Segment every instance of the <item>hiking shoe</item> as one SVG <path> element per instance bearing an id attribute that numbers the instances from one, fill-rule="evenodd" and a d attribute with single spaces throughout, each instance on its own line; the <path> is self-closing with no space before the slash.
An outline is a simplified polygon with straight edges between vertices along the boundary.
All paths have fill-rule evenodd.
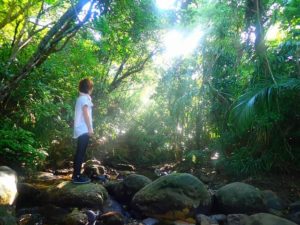
<path id="1" fill-rule="evenodd" d="M 78 177 L 76 177 L 72 179 L 72 183 L 77 184 L 86 184 L 91 182 L 91 180 L 89 178 L 80 176 Z"/>

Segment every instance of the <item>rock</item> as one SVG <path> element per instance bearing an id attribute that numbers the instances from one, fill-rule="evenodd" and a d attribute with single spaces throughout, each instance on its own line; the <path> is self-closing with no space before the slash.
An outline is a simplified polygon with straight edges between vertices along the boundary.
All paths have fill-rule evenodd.
<path id="1" fill-rule="evenodd" d="M 100 166 L 101 164 L 102 163 L 98 160 L 96 159 L 92 159 L 90 160 L 89 160 L 85 162 L 83 168 L 84 166 L 84 169 L 88 167 L 97 165 Z"/>
<path id="2" fill-rule="evenodd" d="M 206 184 L 210 183 L 214 180 L 214 176 L 212 175 L 199 174 L 197 177 L 199 177 L 200 180 Z"/>
<path id="3" fill-rule="evenodd" d="M 296 223 L 296 224 L 300 224 L 300 212 L 297 212 L 289 214 L 287 218 L 292 221 Z"/>
<path id="4" fill-rule="evenodd" d="M 114 196 L 117 190 L 121 188 L 119 187 L 122 186 L 123 181 L 119 180 L 121 181 L 111 180 L 113 181 L 108 181 L 108 182 L 104 184 L 104 186 L 110 195 Z"/>
<path id="5" fill-rule="evenodd" d="M 17 195 L 17 181 L 18 181 L 16 172 L 10 168 L 6 166 L 0 166 L 0 205 L 12 205 Z"/>
<path id="6" fill-rule="evenodd" d="M 18 191 L 18 195 L 16 199 L 16 207 L 17 209 L 24 208 L 32 207 L 33 206 L 38 205 L 38 197 L 41 192 L 40 190 L 36 189 L 33 185 L 25 183 L 18 183 L 17 187 Z"/>
<path id="7" fill-rule="evenodd" d="M 229 214 L 227 217 L 227 225 L 244 225 L 244 221 L 247 219 L 248 219 L 249 216 L 244 214 Z"/>
<path id="8" fill-rule="evenodd" d="M 289 205 L 288 210 L 289 216 L 288 214 L 288 219 L 298 224 L 300 224 L 300 201 L 296 201 L 298 202 L 295 202 Z"/>
<path id="9" fill-rule="evenodd" d="M 297 225 L 297 224 L 293 222 L 277 216 L 271 214 L 265 213 L 259 213 L 250 216 L 246 219 L 244 220 L 244 224 L 242 225 Z"/>
<path id="10" fill-rule="evenodd" d="M 202 214 L 200 214 L 196 216 L 196 224 L 199 225 L 218 225 L 218 222 L 210 217 L 207 216 Z"/>
<path id="11" fill-rule="evenodd" d="M 43 224 L 43 220 L 40 214 L 25 214 L 21 215 L 18 219 L 18 225 L 30 225 Z"/>
<path id="12" fill-rule="evenodd" d="M 62 175 L 66 176 L 67 175 L 72 174 L 73 170 L 74 169 L 69 168 L 67 169 L 57 169 L 54 171 L 54 175 L 58 176 L 56 175 Z"/>
<path id="13" fill-rule="evenodd" d="M 174 225 L 194 225 L 194 223 L 189 223 L 184 221 L 178 220 L 176 221 L 175 221 L 171 224 Z M 160 223 L 163 224 L 168 224 L 166 223 Z"/>
<path id="14" fill-rule="evenodd" d="M 55 181 L 59 179 L 59 178 L 52 173 L 50 172 L 38 172 L 35 177 L 35 181 L 36 180 L 42 183 L 47 183 Z"/>
<path id="15" fill-rule="evenodd" d="M 212 220 L 217 222 L 223 224 L 226 222 L 227 218 L 227 216 L 223 214 L 215 214 L 217 215 L 213 215 L 209 216 Z"/>
<path id="16" fill-rule="evenodd" d="M 69 210 L 55 206 L 56 205 L 47 204 L 49 205 L 45 205 L 39 209 L 40 214 L 43 216 L 43 223 L 46 224 L 60 224 L 66 217 L 70 212 Z"/>
<path id="17" fill-rule="evenodd" d="M 270 190 L 264 190 L 266 191 L 262 191 L 263 196 L 265 204 L 268 210 L 284 210 L 285 206 L 284 208 L 283 202 L 278 196 L 276 193 Z"/>
<path id="18" fill-rule="evenodd" d="M 103 207 L 103 213 L 105 213 L 113 211 L 117 212 L 123 215 L 127 214 L 126 213 L 124 209 L 121 204 L 110 197 L 109 197 L 107 201 L 105 203 Z"/>
<path id="19" fill-rule="evenodd" d="M 118 171 L 114 169 L 110 169 L 110 172 L 109 173 L 113 176 L 115 177 L 119 175 Z"/>
<path id="20" fill-rule="evenodd" d="M 16 211 L 16 215 L 18 218 L 22 216 L 22 215 L 31 214 L 40 214 L 40 212 L 39 207 L 33 207 L 31 208 L 21 208 Z"/>
<path id="21" fill-rule="evenodd" d="M 106 190 L 102 185 L 98 184 L 91 183 L 85 184 L 74 184 L 69 181 L 65 181 L 56 186 L 50 188 L 47 192 L 47 201 L 58 206 L 67 207 L 80 207 L 78 208 L 89 207 L 98 209 L 102 208 L 104 203 L 108 199 L 108 194 Z"/>
<path id="22" fill-rule="evenodd" d="M 55 160 L 55 162 L 53 166 L 57 168 L 72 168 L 73 166 L 73 161 L 68 160 L 64 159 L 57 159 L 59 160 Z M 63 158 L 64 157 L 61 152 L 60 155 L 61 153 L 60 158 Z"/>
<path id="23" fill-rule="evenodd" d="M 191 174 L 183 173 L 174 173 L 159 178 L 146 186 L 136 193 L 133 198 L 132 203 L 133 208 L 143 213 L 144 215 L 160 219 L 175 220 L 181 220 L 189 222 L 195 222 L 195 214 L 197 207 L 209 211 L 211 204 L 211 198 L 204 184 L 197 178 Z"/>
<path id="24" fill-rule="evenodd" d="M 84 165 L 84 171 L 83 173 L 88 176 L 88 177 L 93 179 L 94 178 L 99 176 L 102 175 L 106 174 L 107 172 L 106 168 L 103 165 L 102 166 L 100 161 L 93 159 L 95 160 L 88 160 Z"/>
<path id="25" fill-rule="evenodd" d="M 98 167 L 99 166 L 88 166 L 90 167 L 86 167 L 83 172 L 83 174 L 90 178 L 96 177 L 100 175 L 101 175 L 99 170 Z"/>
<path id="26" fill-rule="evenodd" d="M 0 225 L 17 225 L 17 220 L 15 216 L 14 215 L 14 211 L 13 213 L 14 209 L 11 206 L 7 205 L 0 205 Z"/>
<path id="27" fill-rule="evenodd" d="M 147 218 L 142 221 L 144 225 L 155 225 L 159 223 L 159 220 L 158 220 L 154 218 Z"/>
<path id="28" fill-rule="evenodd" d="M 134 166 L 129 164 L 117 163 L 118 164 L 113 164 L 112 167 L 119 170 L 128 171 L 134 171 L 136 170 Z"/>
<path id="29" fill-rule="evenodd" d="M 125 219 L 122 214 L 121 214 L 117 212 L 109 212 L 107 213 L 106 213 L 100 216 L 99 221 L 101 221 L 102 224 L 107 225 L 124 225 L 125 223 Z"/>
<path id="30" fill-rule="evenodd" d="M 210 225 L 210 223 L 208 219 L 209 218 L 202 214 L 198 214 L 200 215 L 196 215 L 196 225 Z"/>
<path id="31" fill-rule="evenodd" d="M 83 212 L 78 210 L 76 207 L 72 212 L 67 215 L 66 216 L 60 224 L 63 225 L 86 225 L 88 222 L 88 218 L 86 214 L 86 213 Z"/>
<path id="32" fill-rule="evenodd" d="M 222 187 L 217 191 L 215 195 L 216 199 L 216 203 L 218 210 L 222 213 L 228 214 L 232 214 L 243 213 L 250 214 L 258 212 L 266 212 L 266 207 L 264 203 L 263 195 L 261 191 L 253 186 L 244 183 L 236 182 L 235 183 L 231 183 Z"/>
<path id="33" fill-rule="evenodd" d="M 141 175 L 135 174 L 131 174 L 124 179 L 123 183 L 127 190 L 127 194 L 130 195 L 134 194 L 144 187 L 152 182 L 148 177 Z"/>
<path id="34" fill-rule="evenodd" d="M 300 201 L 298 201 L 294 202 L 295 203 L 290 204 L 288 208 L 290 213 L 300 212 Z"/>
<path id="35" fill-rule="evenodd" d="M 152 182 L 150 179 L 142 175 L 134 174 L 132 174 L 128 176 L 122 181 L 111 183 L 112 184 L 108 187 L 107 188 L 109 193 L 113 196 L 119 201 L 126 204 L 130 202 L 135 193 L 136 193 L 141 189 L 148 184 Z"/>
<path id="36" fill-rule="evenodd" d="M 106 174 L 107 172 L 106 168 L 103 166 L 98 166 L 98 168 L 100 175 Z"/>
<path id="37" fill-rule="evenodd" d="M 130 171 L 126 170 L 127 171 L 119 171 L 116 177 L 117 180 L 123 180 L 128 176 L 132 174 L 136 174 L 135 173 L 134 171 Z"/>

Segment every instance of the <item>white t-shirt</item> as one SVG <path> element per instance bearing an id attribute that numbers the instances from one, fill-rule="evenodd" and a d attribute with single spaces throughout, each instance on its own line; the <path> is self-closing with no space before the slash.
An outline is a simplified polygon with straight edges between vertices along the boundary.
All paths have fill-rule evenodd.
<path id="1" fill-rule="evenodd" d="M 86 104 L 88 107 L 88 112 L 90 117 L 90 121 L 92 129 L 93 129 L 92 116 L 92 110 L 93 104 L 91 100 L 91 98 L 88 94 L 80 93 L 80 95 L 77 99 L 75 107 L 74 129 L 74 133 L 73 138 L 77 138 L 83 134 L 88 133 L 88 128 L 86 123 L 85 122 L 83 112 L 83 108 Z"/>

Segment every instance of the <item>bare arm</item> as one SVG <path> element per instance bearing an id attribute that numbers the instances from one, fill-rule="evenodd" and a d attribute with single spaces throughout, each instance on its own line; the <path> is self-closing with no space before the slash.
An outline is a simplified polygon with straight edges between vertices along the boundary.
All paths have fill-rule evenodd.
<path id="1" fill-rule="evenodd" d="M 92 136 L 93 134 L 93 130 L 91 124 L 91 119 L 89 114 L 88 107 L 89 106 L 85 105 L 83 107 L 83 112 L 84 120 L 88 128 L 88 132 L 89 136 Z"/>

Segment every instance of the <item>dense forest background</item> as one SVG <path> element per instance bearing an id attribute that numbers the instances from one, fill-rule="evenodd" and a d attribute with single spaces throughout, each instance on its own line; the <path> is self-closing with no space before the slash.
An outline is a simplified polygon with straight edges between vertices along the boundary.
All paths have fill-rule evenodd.
<path id="1" fill-rule="evenodd" d="M 48 166 L 60 167 L 67 160 L 72 160 L 75 145 L 72 139 L 74 104 L 78 94 L 77 87 L 80 78 L 91 77 L 95 85 L 93 94 L 95 135 L 90 146 L 89 157 L 117 159 L 143 166 L 171 162 L 186 162 L 192 166 L 202 165 L 213 159 L 218 167 L 230 173 L 251 174 L 274 171 L 300 171 L 300 0 L 294 0 L 220 0 L 216 1 L 202 0 L 177 0 L 158 8 L 160 1 L 142 0 L 73 0 L 69 1 L 55 0 L 0 0 L 0 155 L 0 163 L 19 168 L 39 169 Z"/>

